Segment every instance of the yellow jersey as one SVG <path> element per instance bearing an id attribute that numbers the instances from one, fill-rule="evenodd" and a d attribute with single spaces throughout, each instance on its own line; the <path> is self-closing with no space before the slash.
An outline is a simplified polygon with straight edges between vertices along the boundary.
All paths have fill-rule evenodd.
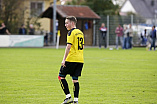
<path id="1" fill-rule="evenodd" d="M 68 55 L 66 59 L 66 61 L 71 62 L 75 62 L 84 63 L 83 52 L 84 48 L 83 50 L 84 40 L 84 34 L 78 29 L 74 28 L 70 30 L 67 35 L 67 44 L 71 44 L 71 48 Z"/>

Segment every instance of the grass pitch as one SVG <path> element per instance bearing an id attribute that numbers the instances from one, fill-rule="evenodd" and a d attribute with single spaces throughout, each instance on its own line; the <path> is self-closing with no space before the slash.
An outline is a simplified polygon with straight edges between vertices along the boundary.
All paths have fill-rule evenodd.
<path id="1" fill-rule="evenodd" d="M 113 50 L 93 48 L 86 48 L 84 51 L 84 56 L 85 62 L 82 74 L 82 77 L 79 78 L 80 84 L 80 89 L 79 104 L 157 104 L 157 51 L 148 51 L 144 48 L 134 48 L 131 50 Z M 60 49 L 36 48 L 0 48 L 0 104 L 59 104 L 63 101 L 65 97 L 57 78 L 61 63 L 64 53 L 64 49 Z M 73 87 L 71 79 L 68 75 L 67 79 L 72 96 L 73 96 Z"/>

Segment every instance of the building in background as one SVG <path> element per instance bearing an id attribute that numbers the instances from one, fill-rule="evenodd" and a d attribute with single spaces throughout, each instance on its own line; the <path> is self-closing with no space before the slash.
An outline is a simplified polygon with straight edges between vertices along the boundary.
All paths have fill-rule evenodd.
<path id="1" fill-rule="evenodd" d="M 157 23 L 157 0 L 126 0 L 124 4 L 122 6 L 120 11 L 120 15 L 127 15 L 128 13 L 132 13 L 142 16 L 140 17 L 144 17 L 146 20 L 146 24 L 151 24 L 156 25 Z"/>
<path id="2" fill-rule="evenodd" d="M 19 26 L 20 28 L 22 24 L 25 24 L 26 28 L 29 29 L 29 25 L 32 24 L 34 25 L 36 32 L 39 32 L 42 30 L 46 31 L 50 31 L 50 20 L 45 18 L 43 19 L 40 18 L 40 20 L 38 17 L 43 11 L 51 5 L 53 5 L 53 0 L 7 0 L 0 0 L 0 23 L 5 22 L 5 23 L 11 31 L 11 33 L 15 34 L 19 32 L 15 31 L 18 30 Z M 55 0 L 57 1 L 56 4 L 59 5 L 61 4 L 60 0 Z M 38 34 L 40 33 L 36 33 Z"/>
<path id="3" fill-rule="evenodd" d="M 78 21 L 77 24 L 77 28 L 78 28 L 83 31 L 85 39 L 85 45 L 89 45 L 89 46 L 93 45 L 93 41 L 95 41 L 95 34 L 94 30 L 95 31 L 93 22 L 96 20 L 100 19 L 100 16 L 99 16 L 87 6 L 82 6 L 66 5 L 57 5 L 56 8 L 56 18 L 58 21 L 58 30 L 62 31 L 61 32 L 60 43 L 60 45 L 65 45 L 66 43 L 67 29 L 65 27 L 65 19 L 67 16 L 71 16 L 72 15 L 76 17 Z M 52 21 L 53 16 L 52 13 L 53 15 L 52 9 L 53 11 L 53 6 L 51 6 L 45 10 L 40 16 L 42 18 L 50 18 Z M 51 29 L 54 29 L 53 28 L 53 21 L 50 22 Z M 53 30 L 51 30 L 52 33 Z"/>
<path id="4" fill-rule="evenodd" d="M 24 0 L 23 7 L 25 9 L 24 12 L 24 22 L 26 25 L 28 21 L 31 17 L 30 24 L 32 20 L 34 22 L 36 21 L 34 20 L 38 19 L 38 16 L 46 9 L 51 5 L 53 5 L 53 0 Z M 40 19 L 38 21 L 41 25 L 40 29 L 44 30 L 45 31 L 50 31 L 50 19 L 44 18 Z M 57 5 L 59 5 L 62 3 L 58 0 L 55 1 L 57 1 Z"/>

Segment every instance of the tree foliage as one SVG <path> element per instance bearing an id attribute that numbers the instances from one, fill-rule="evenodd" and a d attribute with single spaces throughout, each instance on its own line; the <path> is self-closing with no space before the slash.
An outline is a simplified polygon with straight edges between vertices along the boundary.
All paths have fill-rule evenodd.
<path id="1" fill-rule="evenodd" d="M 70 5 L 80 5 L 85 1 L 83 0 L 74 0 L 70 1 L 66 1 L 68 2 L 65 4 Z"/>
<path id="2" fill-rule="evenodd" d="M 118 5 L 114 5 L 112 1 L 113 0 L 72 0 L 72 1 L 67 3 L 67 5 L 87 5 L 88 6 L 95 12 L 99 15 L 118 15 L 119 14 L 118 10 L 119 12 L 119 6 Z"/>
<path id="3" fill-rule="evenodd" d="M 0 13 L 0 23 L 4 22 L 9 30 L 12 34 L 18 33 L 18 30 L 22 24 L 25 24 L 28 30 L 29 26 L 29 24 L 33 24 L 37 29 L 38 30 L 40 30 L 41 24 L 42 23 L 38 22 L 39 18 L 36 17 L 38 16 L 34 17 L 29 16 L 30 15 L 30 12 L 28 12 L 28 7 L 24 7 L 24 0 L 2 0 L 1 4 L 2 6 Z M 27 15 L 28 15 L 28 16 L 24 16 Z M 26 21 L 26 25 L 25 23 Z"/>
<path id="4" fill-rule="evenodd" d="M 20 15 L 24 13 L 22 11 L 19 7 L 20 4 L 21 6 L 22 2 L 21 0 L 2 0 L 1 4 L 2 8 L 1 6 L 0 18 L 0 21 L 5 23 L 11 32 L 15 32 L 17 29 L 17 27 L 15 26 L 20 25 L 18 24 L 22 22 L 22 19 L 21 19 L 23 15 Z M 19 8 L 21 11 L 22 12 L 18 12 Z"/>

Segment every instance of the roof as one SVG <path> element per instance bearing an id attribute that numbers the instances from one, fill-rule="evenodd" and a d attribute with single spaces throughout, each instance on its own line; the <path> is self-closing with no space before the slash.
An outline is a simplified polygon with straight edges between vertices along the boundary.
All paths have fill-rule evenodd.
<path id="1" fill-rule="evenodd" d="M 131 4 L 137 13 L 142 16 L 147 18 L 152 17 L 154 17 L 155 13 L 156 10 L 157 12 L 157 0 L 154 0 L 154 6 L 151 5 L 152 1 L 153 0 L 127 0 L 125 1 L 130 1 Z M 126 2 L 125 2 L 123 6 L 124 6 Z"/>
<path id="2" fill-rule="evenodd" d="M 57 5 L 56 8 L 57 17 L 60 16 L 63 18 L 66 18 L 68 16 L 75 16 L 76 18 L 85 19 L 100 19 L 100 16 L 99 16 L 92 10 L 87 6 L 82 6 L 66 5 Z M 53 18 L 53 6 L 51 6 L 45 10 L 40 16 L 42 18 L 46 17 L 47 18 Z"/>

